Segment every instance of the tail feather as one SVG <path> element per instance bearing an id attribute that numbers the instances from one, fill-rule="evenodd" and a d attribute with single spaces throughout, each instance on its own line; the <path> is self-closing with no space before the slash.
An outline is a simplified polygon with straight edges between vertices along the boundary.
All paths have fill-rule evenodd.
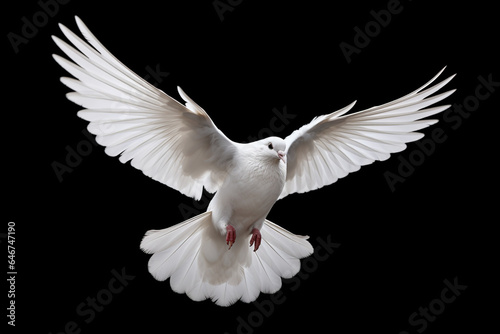
<path id="1" fill-rule="evenodd" d="M 196 256 L 199 250 L 199 241 L 204 230 L 208 226 L 207 222 L 211 222 L 211 212 L 207 212 L 184 222 L 162 230 L 151 230 L 146 233 L 141 243 L 141 249 L 145 252 L 154 255 L 149 259 L 148 267 L 151 274 L 158 280 L 163 281 L 177 273 L 176 277 L 182 278 L 182 273 L 186 274 L 191 267 L 195 271 L 197 266 L 188 266 L 196 261 Z"/>
<path id="2" fill-rule="evenodd" d="M 283 228 L 267 220 L 266 220 L 261 231 L 263 238 L 263 246 L 261 246 L 263 251 L 259 253 L 260 249 L 255 253 L 257 257 L 262 257 L 264 263 L 268 263 L 274 272 L 278 275 L 284 278 L 289 278 L 296 274 L 300 269 L 300 259 L 308 256 L 313 253 L 313 249 L 311 245 L 307 240 L 309 236 L 301 236 L 295 235 Z"/>
<path id="3" fill-rule="evenodd" d="M 194 227 L 197 229 L 203 226 L 204 220 L 211 216 L 211 212 L 206 212 L 183 222 L 162 230 L 151 230 L 147 231 L 140 245 L 141 249 L 146 253 L 153 254 L 179 244 L 179 241 L 187 240 L 192 233 Z"/>
<path id="4" fill-rule="evenodd" d="M 282 284 L 281 278 L 290 278 L 300 270 L 300 259 L 313 254 L 313 249 L 306 236 L 297 236 L 266 219 L 261 230 L 262 244 L 255 253 L 249 246 L 250 237 L 240 236 L 229 251 L 224 239 L 213 227 L 211 212 L 207 212 L 163 230 L 153 230 L 147 232 L 141 243 L 141 249 L 147 253 L 154 253 L 149 262 L 149 272 L 158 280 L 165 280 L 170 277 L 170 283 L 173 290 L 178 293 L 186 293 L 192 300 L 199 301 L 210 298 L 219 306 L 228 306 L 240 300 L 247 303 L 256 300 L 260 292 L 273 293 L 279 290 Z"/>

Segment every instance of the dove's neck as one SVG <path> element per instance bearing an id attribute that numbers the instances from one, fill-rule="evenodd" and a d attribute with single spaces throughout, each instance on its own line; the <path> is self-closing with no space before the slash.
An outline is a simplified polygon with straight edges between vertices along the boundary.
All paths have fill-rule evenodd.
<path id="1" fill-rule="evenodd" d="M 286 166 L 284 162 L 278 159 L 270 159 L 265 157 L 253 156 L 250 154 L 241 156 L 238 175 L 244 178 L 248 178 L 249 184 L 253 184 L 266 189 L 272 193 L 278 193 L 277 196 L 280 194 L 285 183 L 286 175 Z"/>

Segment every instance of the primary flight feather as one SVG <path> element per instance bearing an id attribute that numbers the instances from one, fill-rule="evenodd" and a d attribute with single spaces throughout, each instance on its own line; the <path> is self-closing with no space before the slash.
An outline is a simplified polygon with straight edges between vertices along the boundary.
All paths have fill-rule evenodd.
<path id="1" fill-rule="evenodd" d="M 219 305 L 228 306 L 239 300 L 251 303 L 261 292 L 272 293 L 281 288 L 281 278 L 290 278 L 300 270 L 300 259 L 312 255 L 313 249 L 306 236 L 298 236 L 267 220 L 267 215 L 276 201 L 290 194 L 310 191 L 330 184 L 365 165 L 389 158 L 390 154 L 404 150 L 406 143 L 420 139 L 423 135 L 416 132 L 437 122 L 425 118 L 443 111 L 450 106 L 429 107 L 452 94 L 453 90 L 433 95 L 451 80 L 452 76 L 428 88 L 444 70 L 414 92 L 389 103 L 348 114 L 354 103 L 333 113 L 317 117 L 284 139 L 272 137 L 245 144 L 233 142 L 218 129 L 205 111 L 178 87 L 178 92 L 185 104 L 181 104 L 134 73 L 113 56 L 96 38 L 77 16 L 75 20 L 86 42 L 61 24 L 60 29 L 72 45 L 54 36 L 54 41 L 71 61 L 54 54 L 54 59 L 75 78 L 62 77 L 61 81 L 73 91 L 66 97 L 84 108 L 77 115 L 89 122 L 88 129 L 109 156 L 118 156 L 122 163 L 128 162 L 148 176 L 194 199 L 200 199 L 204 188 L 215 195 L 204 213 L 166 229 L 146 231 L 140 248 L 151 255 L 148 267 L 151 274 L 158 280 L 170 279 L 172 289 L 197 301 L 209 298 Z"/>

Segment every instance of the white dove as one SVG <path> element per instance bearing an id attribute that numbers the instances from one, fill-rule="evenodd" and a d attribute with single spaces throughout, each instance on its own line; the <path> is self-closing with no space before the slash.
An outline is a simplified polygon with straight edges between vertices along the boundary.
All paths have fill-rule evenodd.
<path id="1" fill-rule="evenodd" d="M 452 76 L 425 90 L 444 70 L 414 92 L 389 103 L 346 115 L 355 102 L 335 112 L 317 117 L 284 139 L 272 137 L 245 144 L 231 141 L 217 128 L 204 110 L 178 88 L 184 106 L 134 73 L 114 57 L 95 37 L 77 16 L 77 26 L 90 45 L 60 24 L 61 29 L 73 47 L 53 35 L 54 42 L 73 62 L 54 54 L 54 60 L 77 79 L 62 77 L 61 81 L 75 92 L 67 93 L 67 98 L 85 109 L 78 112 L 78 116 L 90 122 L 88 128 L 109 156 L 118 156 L 122 163 L 129 162 L 146 175 L 196 199 L 201 199 L 203 188 L 215 194 L 206 212 L 166 229 L 146 231 L 140 248 L 151 255 L 148 271 L 159 281 L 170 279 L 171 288 L 178 293 L 185 293 L 196 302 L 210 298 L 218 305 L 227 306 L 239 301 L 253 302 L 261 292 L 273 293 L 281 289 L 281 278 L 290 278 L 300 270 L 300 259 L 314 253 L 308 237 L 296 235 L 265 219 L 274 203 L 289 194 L 307 192 L 328 185 L 376 160 L 387 160 L 391 153 L 405 150 L 405 143 L 420 139 L 424 134 L 412 132 L 434 124 L 437 120 L 421 119 L 444 111 L 449 105 L 427 108 L 451 95 L 454 90 L 431 96 L 451 80 Z"/>

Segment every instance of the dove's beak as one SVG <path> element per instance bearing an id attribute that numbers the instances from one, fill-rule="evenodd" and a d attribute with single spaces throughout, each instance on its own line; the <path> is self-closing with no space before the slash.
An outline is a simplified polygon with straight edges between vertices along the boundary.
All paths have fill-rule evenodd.
<path id="1" fill-rule="evenodd" d="M 279 159 L 283 161 L 285 164 L 286 162 L 286 158 L 285 160 L 286 154 L 285 152 L 280 150 L 280 151 L 277 152 L 278 154 Z"/>

